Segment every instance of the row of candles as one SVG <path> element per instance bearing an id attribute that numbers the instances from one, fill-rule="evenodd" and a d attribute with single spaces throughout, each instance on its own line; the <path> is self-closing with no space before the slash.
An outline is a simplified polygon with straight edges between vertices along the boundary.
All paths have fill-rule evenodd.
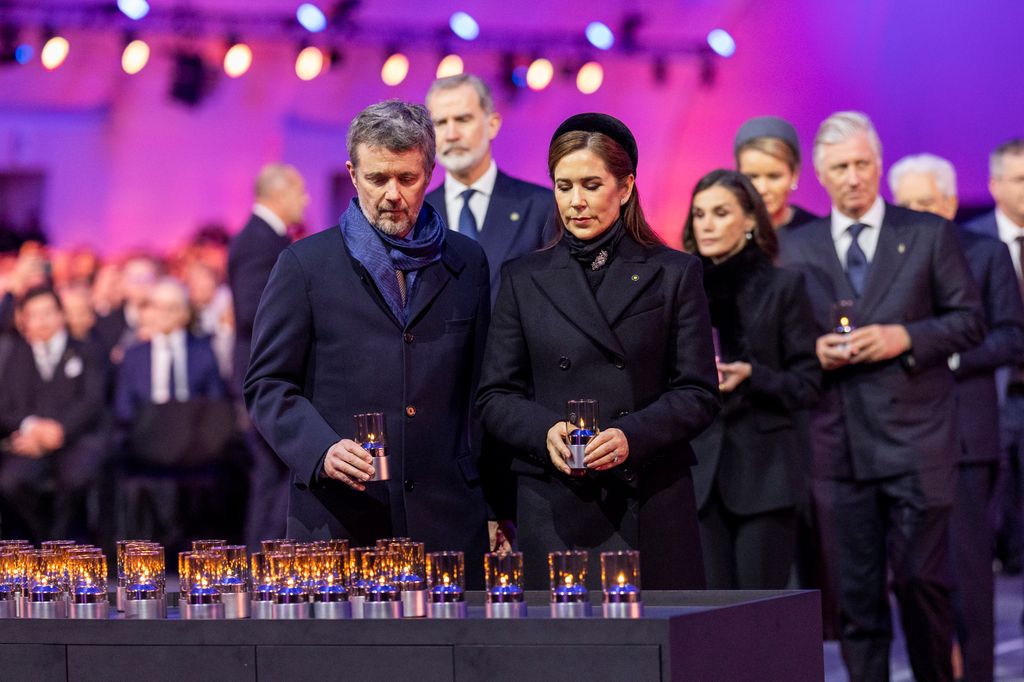
<path id="1" fill-rule="evenodd" d="M 183 619 L 251 618 L 264 619 L 466 617 L 465 557 L 462 552 L 425 552 L 424 544 L 405 538 L 386 538 L 369 547 L 350 548 L 346 540 L 328 540 L 303 543 L 286 540 L 263 540 L 261 551 L 248 555 L 245 547 L 218 540 L 195 540 L 192 549 L 178 555 L 179 607 Z M 55 618 L 107 618 L 110 610 L 107 589 L 107 561 L 101 549 L 66 541 L 44 542 L 38 550 L 23 541 L 0 541 L 0 617 Z M 156 543 L 137 540 L 118 541 L 116 608 L 130 619 L 159 619 L 167 616 L 164 548 Z M 584 550 L 548 553 L 551 617 L 585 617 L 591 615 L 591 601 L 586 586 L 589 556 Z M 505 552 L 484 554 L 486 617 L 514 618 L 526 616 L 522 553 Z M 600 556 L 604 617 L 629 618 L 642 616 L 638 551 L 603 552 Z"/>

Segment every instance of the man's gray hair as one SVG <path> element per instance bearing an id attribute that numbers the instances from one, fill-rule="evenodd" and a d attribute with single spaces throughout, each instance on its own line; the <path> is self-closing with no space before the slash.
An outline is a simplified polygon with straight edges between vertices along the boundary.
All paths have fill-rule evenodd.
<path id="1" fill-rule="evenodd" d="M 490 89 L 484 81 L 475 75 L 464 73 L 434 80 L 426 94 L 425 102 L 429 103 L 431 97 L 438 91 L 455 89 L 463 85 L 470 85 L 478 95 L 481 108 L 486 115 L 492 114 L 495 110 L 493 96 Z"/>
<path id="2" fill-rule="evenodd" d="M 271 162 L 262 167 L 255 183 L 254 194 L 257 199 L 266 198 L 285 188 L 295 177 L 301 177 L 295 167 L 288 164 L 277 162 Z"/>
<path id="3" fill-rule="evenodd" d="M 1024 138 L 1014 138 L 999 145 L 991 154 L 989 160 L 990 177 L 997 178 L 1002 176 L 1004 169 L 1004 160 L 1006 156 L 1024 156 Z"/>
<path id="4" fill-rule="evenodd" d="M 890 189 L 894 196 L 903 177 L 910 173 L 929 174 L 934 178 L 939 191 L 946 197 L 957 197 L 957 186 L 956 173 L 952 164 L 947 160 L 932 154 L 923 153 L 916 155 L 910 155 L 901 159 L 889 169 L 888 182 Z"/>
<path id="5" fill-rule="evenodd" d="M 371 147 L 383 148 L 396 153 L 417 149 L 423 154 L 424 168 L 428 176 L 432 173 L 435 159 L 435 136 L 433 124 L 427 111 L 423 105 L 407 103 L 394 98 L 367 107 L 354 118 L 348 129 L 346 143 L 349 158 L 354 167 L 358 167 L 357 149 L 361 143 Z"/>
<path id="6" fill-rule="evenodd" d="M 854 111 L 841 111 L 831 115 L 820 125 L 814 141 L 813 154 L 813 161 L 815 169 L 821 171 L 820 167 L 824 152 L 823 146 L 842 143 L 860 134 L 866 134 L 880 167 L 882 163 L 882 146 L 877 133 L 869 117 L 865 113 Z"/>

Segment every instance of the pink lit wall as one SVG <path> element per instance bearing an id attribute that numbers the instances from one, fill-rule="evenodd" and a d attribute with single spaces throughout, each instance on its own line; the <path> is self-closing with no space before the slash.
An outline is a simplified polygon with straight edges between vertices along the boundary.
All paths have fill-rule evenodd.
<path id="1" fill-rule="evenodd" d="M 584 110 L 607 111 L 625 120 L 638 136 L 641 159 L 637 182 L 652 224 L 676 244 L 694 181 L 707 170 L 731 164 L 732 135 L 746 117 L 779 114 L 797 125 L 808 159 L 815 126 L 831 111 L 853 107 L 870 113 L 881 132 L 887 165 L 903 154 L 928 151 L 951 158 L 959 171 L 962 202 L 987 203 L 987 152 L 1002 140 L 1024 134 L 1024 70 L 1014 52 L 1024 20 L 1024 3 L 1008 0 L 979 3 L 936 3 L 923 0 L 864 0 L 860 2 L 701 0 L 656 0 L 632 5 L 648 17 L 642 36 L 655 40 L 701 37 L 718 25 L 731 31 L 739 47 L 734 58 L 718 61 L 714 85 L 701 86 L 698 62 L 684 58 L 671 63 L 664 83 L 656 82 L 648 61 L 620 57 L 605 58 L 605 86 L 593 96 L 578 94 L 571 78 L 560 78 L 545 92 L 513 91 L 500 85 L 499 56 L 481 51 L 464 52 L 467 68 L 492 81 L 505 122 L 494 149 L 499 165 L 513 175 L 545 183 L 545 152 L 550 133 L 565 116 Z M 421 101 L 438 60 L 438 49 L 411 51 L 412 70 L 405 83 L 391 89 L 379 81 L 382 49 L 347 49 L 342 67 L 308 84 L 293 74 L 294 45 L 251 42 L 256 56 L 252 71 L 236 81 L 221 76 L 211 95 L 198 107 L 188 108 L 168 100 L 172 42 L 154 39 L 154 58 L 142 73 L 132 78 L 119 71 L 120 37 L 113 33 L 73 33 L 69 62 L 52 74 L 38 65 L 0 67 L 0 171 L 43 171 L 46 176 L 44 226 L 56 244 L 91 244 L 107 252 L 137 247 L 167 250 L 184 241 L 199 225 L 217 221 L 237 230 L 249 212 L 252 179 L 263 162 L 280 159 L 293 163 L 305 174 L 313 200 L 307 218 L 313 230 L 333 224 L 330 195 L 332 177 L 345 170 L 344 132 L 348 121 L 365 105 L 390 96 Z M 482 28 L 579 32 L 593 18 L 617 26 L 626 5 L 613 1 L 532 3 L 529 12 L 510 16 L 511 2 L 365 2 L 360 16 L 376 20 L 416 18 L 430 25 L 443 25 L 452 11 L 465 8 L 477 17 Z M 827 209 L 827 200 L 807 163 L 796 201 L 819 213 Z M 291 11 L 296 3 L 278 0 L 205 0 L 216 8 Z M 212 40 L 204 45 L 213 57 L 219 48 Z"/>

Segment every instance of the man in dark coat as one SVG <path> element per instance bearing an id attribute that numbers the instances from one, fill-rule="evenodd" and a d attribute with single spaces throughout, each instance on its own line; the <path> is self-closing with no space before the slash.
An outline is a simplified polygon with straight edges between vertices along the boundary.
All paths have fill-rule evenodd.
<path id="1" fill-rule="evenodd" d="M 981 342 L 985 325 L 979 296 L 956 238 L 955 226 L 942 218 L 885 204 L 879 195 L 881 144 L 868 117 L 857 112 L 840 112 L 828 118 L 819 129 L 814 150 L 815 171 L 833 201 L 832 215 L 781 236 L 781 262 L 804 273 L 818 329 L 817 354 L 825 373 L 823 401 L 811 415 L 814 484 L 827 496 L 837 549 L 842 654 L 852 681 L 888 679 L 891 626 L 885 575 L 891 570 L 911 663 L 917 679 L 950 680 L 953 619 L 948 572 L 948 526 L 955 488 L 957 455 L 952 378 L 946 358 Z M 853 319 L 841 324 L 831 317 L 838 301 L 854 301 Z M 835 331 L 852 324 L 857 328 L 846 335 Z"/>
<path id="2" fill-rule="evenodd" d="M 255 201 L 249 221 L 231 241 L 228 258 L 228 281 L 232 294 L 235 322 L 234 375 L 234 394 L 241 398 L 241 387 L 249 362 L 254 319 L 261 295 L 278 256 L 289 245 L 288 226 L 301 222 L 309 199 L 302 176 L 293 166 L 272 162 L 261 170 L 255 186 Z M 288 470 L 256 430 L 247 428 L 244 436 L 250 455 L 249 496 L 245 534 L 246 545 L 254 552 L 259 546 L 260 540 L 282 537 L 287 514 Z"/>
<path id="3" fill-rule="evenodd" d="M 254 424 L 293 473 L 287 533 L 293 539 L 349 538 L 353 545 L 367 545 L 384 536 L 407 536 L 426 543 L 427 550 L 463 550 L 471 585 L 482 587 L 482 554 L 486 548 L 487 510 L 479 476 L 471 413 L 489 318 L 489 274 L 484 253 L 472 240 L 445 230 L 440 216 L 422 200 L 434 161 L 434 131 L 425 108 L 392 100 L 368 107 L 353 120 L 348 133 L 349 170 L 357 195 L 337 226 L 298 242 L 282 252 L 268 282 L 255 320 L 252 356 L 243 391 Z M 386 423 L 390 477 L 388 481 L 369 481 L 376 471 L 369 453 L 354 441 L 353 414 L 381 411 Z"/>
<path id="4" fill-rule="evenodd" d="M 1019 362 L 1024 353 L 1024 313 L 1018 281 L 1008 251 L 998 239 L 960 229 L 958 233 L 969 267 L 981 294 L 988 331 L 983 342 L 975 348 L 950 356 L 948 364 L 956 379 L 956 411 L 959 430 L 959 460 L 956 495 L 951 518 L 951 564 L 953 571 L 957 638 L 963 663 L 963 678 L 974 682 L 994 679 L 994 629 L 993 528 L 989 514 L 1000 464 L 1000 420 L 995 373 L 998 368 Z M 896 203 L 907 208 L 934 213 L 952 221 L 958 206 L 955 168 L 946 160 L 927 153 L 903 158 L 889 170 L 889 184 Z"/>
<path id="5" fill-rule="evenodd" d="M 69 336 L 58 297 L 49 288 L 35 288 L 26 292 L 17 304 L 24 339 L 13 338 L 0 373 L 0 435 L 4 451 L 0 455 L 0 492 L 11 509 L 22 519 L 34 541 L 57 538 L 84 538 L 85 496 L 101 471 L 106 442 L 103 421 L 106 365 L 91 347 Z"/>

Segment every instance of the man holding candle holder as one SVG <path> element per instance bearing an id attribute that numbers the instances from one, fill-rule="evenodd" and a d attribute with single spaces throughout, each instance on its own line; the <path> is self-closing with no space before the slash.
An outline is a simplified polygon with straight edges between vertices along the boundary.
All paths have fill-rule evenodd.
<path id="1" fill-rule="evenodd" d="M 886 574 L 891 569 L 893 590 L 898 600 L 911 665 L 918 680 L 951 680 L 950 652 L 953 620 L 948 573 L 948 526 L 956 479 L 957 445 L 949 356 L 972 347 L 983 339 L 984 321 L 979 296 L 957 240 L 954 226 L 945 219 L 886 204 L 880 197 L 881 145 L 870 119 L 858 112 L 840 112 L 829 117 L 819 128 L 814 147 L 814 170 L 834 205 L 830 216 L 780 236 L 780 262 L 803 272 L 819 332 L 816 351 L 825 373 L 823 399 L 810 418 L 816 500 L 833 524 L 837 553 L 842 654 L 851 680 L 888 680 L 891 631 Z M 837 300 L 855 300 L 855 329 L 846 335 L 831 332 L 830 310 Z"/>
<path id="2" fill-rule="evenodd" d="M 349 538 L 353 545 L 370 545 L 383 536 L 409 536 L 425 543 L 428 550 L 452 549 L 467 552 L 472 587 L 483 586 L 481 556 L 486 549 L 487 508 L 481 486 L 471 424 L 472 397 L 478 377 L 490 312 L 489 271 L 483 250 L 470 239 L 445 229 L 440 215 L 423 200 L 435 159 L 434 127 L 424 107 L 392 100 L 369 106 L 354 119 L 347 134 L 348 167 L 357 195 L 337 226 L 293 244 L 281 254 L 267 284 L 255 320 L 252 356 L 243 391 L 255 426 L 293 473 L 287 535 L 296 539 Z M 354 439 L 353 415 L 381 411 L 388 429 L 389 480 L 375 482 L 371 455 Z"/>

